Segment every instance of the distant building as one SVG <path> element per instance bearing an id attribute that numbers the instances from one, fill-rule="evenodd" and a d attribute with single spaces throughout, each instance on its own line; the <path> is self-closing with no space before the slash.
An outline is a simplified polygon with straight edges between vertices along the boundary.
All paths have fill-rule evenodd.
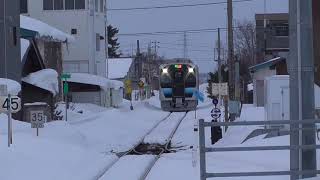
<path id="1" fill-rule="evenodd" d="M 106 45 L 105 29 L 106 25 L 105 0 L 21 0 L 21 13 L 27 16 L 29 16 L 47 23 L 63 31 L 68 34 L 70 34 L 75 38 L 75 42 L 69 45 L 67 49 L 63 53 L 63 71 L 71 73 L 86 73 L 105 77 L 106 73 L 106 64 L 105 66 L 106 53 L 105 49 Z"/>
<path id="2" fill-rule="evenodd" d="M 265 104 L 264 99 L 265 101 L 265 78 L 276 75 L 288 75 L 286 62 L 286 58 L 278 57 L 256 65 L 249 68 L 253 81 L 253 101 L 254 105 L 259 107 L 263 107 Z"/>
<path id="3" fill-rule="evenodd" d="M 256 58 L 259 63 L 269 59 L 279 56 L 287 58 L 288 57 L 289 49 L 289 13 L 274 13 L 272 14 L 255 14 L 256 26 Z M 266 28 L 264 28 L 264 21 L 266 18 Z"/>

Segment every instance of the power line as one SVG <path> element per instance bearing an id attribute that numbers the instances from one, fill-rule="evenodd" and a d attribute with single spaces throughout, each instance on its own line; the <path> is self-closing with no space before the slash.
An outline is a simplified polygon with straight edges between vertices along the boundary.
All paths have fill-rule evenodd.
<path id="1" fill-rule="evenodd" d="M 227 4 L 228 3 L 224 1 L 222 2 L 217 2 L 207 3 L 189 4 L 176 5 L 158 6 L 142 7 L 124 8 L 113 8 L 107 10 L 109 11 L 126 11 L 141 10 L 145 10 L 160 9 L 177 8 L 190 7 L 207 6 L 223 4 Z M 253 0 L 234 0 L 233 2 L 235 3 L 246 2 L 255 1 Z"/>

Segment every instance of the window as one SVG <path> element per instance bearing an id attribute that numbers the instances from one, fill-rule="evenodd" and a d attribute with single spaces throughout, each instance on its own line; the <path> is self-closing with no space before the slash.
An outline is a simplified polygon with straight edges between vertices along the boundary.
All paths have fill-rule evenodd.
<path id="1" fill-rule="evenodd" d="M 75 9 L 85 9 L 85 0 L 76 0 L 75 5 Z"/>
<path id="2" fill-rule="evenodd" d="M 275 36 L 289 36 L 289 28 L 287 23 L 283 23 L 279 24 L 275 24 L 274 26 L 275 32 Z"/>
<path id="3" fill-rule="evenodd" d="M 77 29 L 71 29 L 71 34 L 73 35 L 77 34 Z"/>
<path id="4" fill-rule="evenodd" d="M 63 10 L 64 9 L 63 4 L 64 4 L 63 1 L 65 0 L 54 0 L 54 10 Z"/>
<path id="5" fill-rule="evenodd" d="M 96 37 L 96 51 L 100 51 L 100 36 L 97 32 Z"/>
<path id="6" fill-rule="evenodd" d="M 100 0 L 100 12 L 103 13 L 104 11 L 104 0 Z"/>
<path id="7" fill-rule="evenodd" d="M 20 12 L 21 14 L 28 13 L 28 0 L 20 0 Z"/>
<path id="8" fill-rule="evenodd" d="M 53 0 L 43 0 L 43 10 L 53 10 Z"/>
<path id="9" fill-rule="evenodd" d="M 67 10 L 71 10 L 75 9 L 75 1 L 73 0 L 65 0 L 65 9 Z"/>
<path id="10" fill-rule="evenodd" d="M 95 0 L 95 11 L 98 12 L 99 8 L 99 0 Z"/>

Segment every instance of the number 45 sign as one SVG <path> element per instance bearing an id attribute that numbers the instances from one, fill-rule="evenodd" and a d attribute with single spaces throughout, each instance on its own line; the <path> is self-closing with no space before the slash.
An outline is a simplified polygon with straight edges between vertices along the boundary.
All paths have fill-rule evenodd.
<path id="1" fill-rule="evenodd" d="M 21 109 L 21 99 L 17 96 L 11 96 L 9 101 L 9 97 L 7 96 L 0 96 L 0 112 L 7 112 L 9 111 L 9 107 L 11 107 L 11 111 L 12 113 L 16 113 L 20 111 Z"/>

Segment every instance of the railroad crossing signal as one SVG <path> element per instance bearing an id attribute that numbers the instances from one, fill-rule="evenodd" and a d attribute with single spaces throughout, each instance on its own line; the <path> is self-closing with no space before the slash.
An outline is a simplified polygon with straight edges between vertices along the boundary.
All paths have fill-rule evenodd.
<path id="1" fill-rule="evenodd" d="M 211 112 L 211 117 L 216 120 L 221 117 L 221 110 L 217 108 L 213 108 Z"/>
<path id="2" fill-rule="evenodd" d="M 219 102 L 219 100 L 215 98 L 212 100 L 212 102 L 215 106 L 216 107 Z"/>

